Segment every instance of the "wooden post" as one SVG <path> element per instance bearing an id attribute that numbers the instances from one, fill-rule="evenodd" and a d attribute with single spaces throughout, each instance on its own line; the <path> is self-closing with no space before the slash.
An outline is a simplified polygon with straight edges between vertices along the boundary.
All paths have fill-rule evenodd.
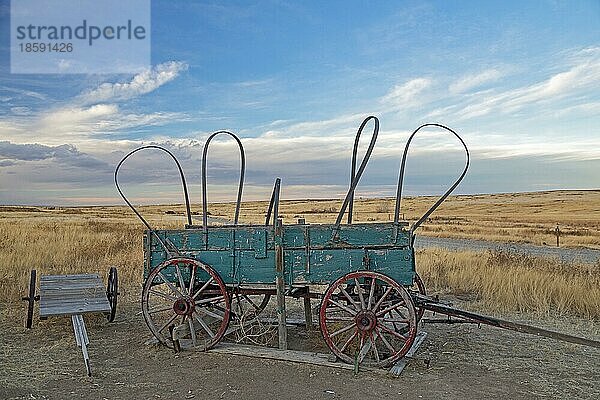
<path id="1" fill-rule="evenodd" d="M 278 329 L 279 349 L 283 350 L 287 350 L 287 337 L 286 318 L 285 295 L 284 270 L 283 238 L 282 225 L 282 220 L 277 217 L 275 229 L 275 256 L 276 278 L 277 313 L 278 317 Z"/>
<path id="2" fill-rule="evenodd" d="M 311 288 L 307 287 L 307 292 L 305 297 L 304 298 L 304 302 L 305 324 L 307 330 L 308 330 L 312 329 L 313 325 L 312 316 L 312 310 L 310 294 L 310 289 Z"/>

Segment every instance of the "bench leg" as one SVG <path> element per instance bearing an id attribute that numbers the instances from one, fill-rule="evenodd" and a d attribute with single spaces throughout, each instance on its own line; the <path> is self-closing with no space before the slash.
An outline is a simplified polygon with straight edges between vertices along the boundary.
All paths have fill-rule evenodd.
<path id="1" fill-rule="evenodd" d="M 84 360 L 86 367 L 87 375 L 91 377 L 91 368 L 89 356 L 87 350 L 87 345 L 89 345 L 89 341 L 84 321 L 82 315 L 78 314 L 71 316 L 76 340 L 78 346 L 81 347 Z"/>

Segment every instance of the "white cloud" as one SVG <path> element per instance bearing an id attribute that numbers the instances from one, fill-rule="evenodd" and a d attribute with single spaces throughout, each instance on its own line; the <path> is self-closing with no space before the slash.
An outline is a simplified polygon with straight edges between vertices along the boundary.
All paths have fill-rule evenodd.
<path id="1" fill-rule="evenodd" d="M 182 62 L 174 61 L 170 61 L 165 63 L 157 65 L 142 72 L 134 76 L 129 82 L 121 83 L 103 83 L 96 88 L 83 93 L 79 96 L 78 100 L 84 104 L 92 104 L 110 101 L 121 101 L 130 99 L 153 91 L 165 84 L 175 79 L 179 74 L 187 69 L 187 64 Z"/>
<path id="2" fill-rule="evenodd" d="M 432 80 L 428 78 L 415 78 L 402 84 L 396 85 L 385 95 L 379 100 L 383 105 L 385 110 L 391 111 L 396 110 L 400 110 L 404 108 L 414 107 L 422 102 L 422 98 L 420 96 L 425 89 L 429 88 L 432 84 Z"/>
<path id="3" fill-rule="evenodd" d="M 488 69 L 476 74 L 467 75 L 453 83 L 449 86 L 449 90 L 452 94 L 463 93 L 469 90 L 483 85 L 489 83 L 494 82 L 504 76 L 504 73 L 497 69 L 493 68 L 492 69 Z"/>
<path id="4" fill-rule="evenodd" d="M 561 69 L 551 66 L 553 73 L 520 86 L 509 88 L 492 85 L 506 75 L 498 67 L 463 77 L 445 86 L 426 77 L 420 77 L 396 84 L 373 102 L 371 113 L 381 118 L 381 131 L 367 174 L 374 171 L 394 188 L 400 156 L 407 137 L 423 117 L 434 117 L 448 123 L 462 135 L 476 160 L 535 159 L 541 162 L 562 160 L 600 160 L 600 139 L 574 140 L 575 134 L 565 135 L 563 141 L 557 130 L 549 133 L 553 143 L 542 142 L 534 135 L 547 133 L 543 127 L 529 136 L 511 131 L 484 133 L 465 130 L 458 121 L 490 114 L 503 114 L 519 111 L 540 111 L 531 113 L 539 120 L 542 113 L 591 115 L 598 112 L 598 103 L 592 96 L 597 93 L 600 80 L 599 51 L 589 50 L 571 58 L 565 57 Z M 53 152 L 47 159 L 24 161 L 16 158 L 16 151 L 29 152 L 33 147 L 9 148 L 13 153 L 0 154 L 0 167 L 19 173 L 15 163 L 36 164 L 38 171 L 48 165 L 60 166 L 91 165 L 96 161 L 112 167 L 128 151 L 142 144 L 156 143 L 171 148 L 184 163 L 184 169 L 190 172 L 190 183 L 198 183 L 200 154 L 207 132 L 190 132 L 189 137 L 205 136 L 199 140 L 152 136 L 139 141 L 121 139 L 123 131 L 189 119 L 186 115 L 179 113 L 150 112 L 146 113 L 131 112 L 119 102 L 152 92 L 181 74 L 186 68 L 184 63 L 171 62 L 157 66 L 122 83 L 104 83 L 82 94 L 63 106 L 28 115 L 25 111 L 0 120 L 1 137 L 14 143 L 41 143 L 44 151 Z M 318 120 L 278 120 L 238 131 L 247 152 L 248 190 L 253 186 L 258 199 L 268 199 L 268 188 L 276 174 L 284 177 L 284 187 L 296 187 L 293 197 L 343 195 L 348 173 L 355 131 L 368 113 L 347 109 Z M 232 140 L 217 140 L 211 147 L 210 163 L 215 168 L 213 185 L 227 196 L 234 191 L 229 183 L 235 177 L 239 160 L 237 147 Z M 456 155 L 456 143 L 448 138 L 426 133 L 418 136 L 410 157 L 420 162 L 444 160 L 449 153 Z M 129 165 L 132 173 L 141 172 L 141 182 L 172 183 L 171 161 L 159 153 L 135 158 Z M 79 184 L 93 192 L 93 170 L 79 177 L 60 170 L 59 175 L 72 184 Z M 270 79 L 235 83 L 238 88 L 270 87 Z M 149 203 L 171 198 L 170 188 L 163 196 L 149 198 Z M 361 143 L 361 149 L 368 144 L 371 132 L 370 124 Z M 234 117 L 224 123 L 233 127 L 238 123 Z M 266 92 L 255 97 L 259 103 Z M 111 183 L 103 183 L 105 191 Z M 528 132 L 530 125 L 519 132 Z M 397 111 L 410 110 L 404 115 Z M 63 147 L 67 143 L 77 147 Z M 367 177 L 365 186 L 371 182 Z"/>
<path id="5" fill-rule="evenodd" d="M 541 82 L 479 97 L 458 112 L 458 116 L 463 119 L 467 119 L 489 114 L 493 112 L 512 113 L 522 109 L 540 104 L 557 105 L 558 101 L 570 96 L 596 92 L 600 89 L 600 51 L 591 53 L 588 58 L 580 60 L 578 64 L 571 66 L 565 71 L 557 73 Z M 586 101 L 585 96 L 579 101 Z"/>
<path id="6" fill-rule="evenodd" d="M 557 116 L 574 116 L 579 115 L 583 116 L 590 115 L 600 115 L 600 101 L 588 102 L 590 103 L 579 104 L 563 108 L 554 113 Z"/>
<path id="7" fill-rule="evenodd" d="M 295 139 L 319 137 L 332 137 L 353 139 L 360 124 L 367 115 L 374 115 L 379 117 L 421 104 L 424 100 L 421 94 L 432 85 L 432 80 L 425 78 L 416 78 L 395 86 L 379 99 L 379 104 L 372 109 L 354 113 L 346 113 L 327 119 L 312 121 L 304 121 L 278 120 L 258 128 L 266 129 L 260 136 L 271 141 L 278 138 L 291 138 Z M 372 133 L 372 122 L 366 129 L 365 133 Z"/>
<path id="8" fill-rule="evenodd" d="M 507 94 L 509 97 L 504 99 L 501 105 L 504 111 L 513 111 L 529 104 L 544 101 L 557 100 L 582 89 L 590 89 L 593 87 L 600 87 L 600 58 L 590 60 L 579 65 L 577 65 L 566 71 L 556 74 L 544 82 L 532 86 L 519 89 Z"/>
<path id="9" fill-rule="evenodd" d="M 11 107 L 10 110 L 13 115 L 24 116 L 30 115 L 32 112 L 30 108 L 29 107 L 25 107 L 20 106 L 16 107 Z"/>
<path id="10" fill-rule="evenodd" d="M 272 79 L 262 79 L 260 80 L 251 80 L 238 82 L 234 84 L 235 86 L 244 87 L 253 87 L 260 86 L 269 85 L 275 81 Z"/>
<path id="11" fill-rule="evenodd" d="M 66 131 L 76 129 L 78 134 L 82 130 L 89 128 L 86 124 L 104 120 L 113 116 L 118 113 L 118 106 L 113 104 L 99 104 L 88 107 L 67 107 L 55 110 L 42 115 L 38 122 L 41 127 L 52 129 L 58 129 L 62 131 Z"/>
<path id="12" fill-rule="evenodd" d="M 96 144 L 96 136 L 101 135 L 107 135 L 133 128 L 156 126 L 160 126 L 176 121 L 189 120 L 188 116 L 182 113 L 171 113 L 161 112 L 141 114 L 123 112 L 116 104 L 98 104 L 88 107 L 66 107 L 53 110 L 27 118 L 12 119 L 11 121 L 0 121 L 0 129 L 2 133 L 2 138 L 18 143 L 30 143 L 35 142 L 47 145 L 57 145 L 68 143 L 86 147 L 88 142 Z"/>
<path id="13" fill-rule="evenodd" d="M 261 136 L 271 139 L 279 137 L 288 137 L 299 138 L 297 137 L 333 136 L 348 135 L 351 131 L 356 129 L 365 116 L 364 112 L 355 114 L 346 114 L 325 120 L 297 122 L 291 122 L 281 121 L 278 123 L 267 126 L 268 130 L 264 132 Z"/>
<path id="14" fill-rule="evenodd" d="M 23 107 L 12 107 L 14 116 L 0 121 L 3 139 L 10 140 L 15 143 L 39 143 L 47 145 L 60 145 L 68 143 L 80 146 L 90 142 L 96 143 L 95 137 L 99 135 L 103 136 L 127 129 L 163 125 L 171 122 L 189 120 L 188 116 L 182 113 L 165 112 L 135 113 L 124 111 L 117 105 L 117 101 L 127 100 L 137 96 L 149 93 L 177 77 L 188 66 L 181 62 L 171 61 L 156 66 L 134 76 L 128 83 L 103 83 L 96 88 L 82 93 L 70 102 L 61 106 L 34 112 Z M 34 92 L 3 88 L 21 95 L 43 99 L 45 96 Z"/>
<path id="15" fill-rule="evenodd" d="M 20 96 L 27 97 L 31 97 L 40 100 L 45 100 L 48 98 L 45 94 L 33 91 L 16 88 L 6 87 L 7 86 L 4 86 L 0 87 L 1 90 L 10 92 L 15 93 Z"/>

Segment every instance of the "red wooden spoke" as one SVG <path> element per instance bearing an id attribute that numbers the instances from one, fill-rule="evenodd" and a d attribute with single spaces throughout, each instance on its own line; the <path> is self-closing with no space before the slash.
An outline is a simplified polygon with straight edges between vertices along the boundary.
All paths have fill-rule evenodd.
<path id="1" fill-rule="evenodd" d="M 172 323 L 173 323 L 178 316 L 177 314 L 172 314 L 174 315 L 159 328 L 161 329 L 158 329 L 158 332 L 161 332 L 166 328 Z"/>
<path id="2" fill-rule="evenodd" d="M 198 321 L 201 326 L 210 336 L 210 337 L 214 337 L 215 335 L 209 327 L 205 322 L 200 316 L 198 313 L 194 312 L 194 314 L 193 314 L 196 321 Z"/>
<path id="3" fill-rule="evenodd" d="M 348 346 L 356 337 L 358 335 L 358 331 L 354 331 L 353 333 L 340 349 L 341 352 L 345 351 L 345 350 Z"/>
<path id="4" fill-rule="evenodd" d="M 213 283 L 213 278 L 211 277 L 201 288 L 196 291 L 192 297 L 192 299 L 194 299 L 195 300 L 201 292 L 205 290 L 212 281 Z"/>
<path id="5" fill-rule="evenodd" d="M 387 307 L 376 313 L 376 314 L 378 317 L 386 314 L 389 312 L 405 305 L 405 304 L 403 301 L 398 303 L 393 303 L 393 304 Z"/>
<path id="6" fill-rule="evenodd" d="M 358 334 L 360 335 L 358 353 L 358 364 L 362 363 L 365 357 L 370 349 L 370 347 L 367 349 L 364 348 L 369 344 L 365 344 L 365 339 L 364 341 L 366 334 L 362 332 Z"/>
<path id="7" fill-rule="evenodd" d="M 345 327 L 338 330 L 330 334 L 331 337 L 334 337 L 349 330 L 356 327 L 354 322 Z"/>
<path id="8" fill-rule="evenodd" d="M 150 293 L 160 297 L 164 299 L 172 301 L 176 301 L 177 299 L 176 297 L 160 292 L 154 289 L 150 289 L 149 292 Z"/>
<path id="9" fill-rule="evenodd" d="M 357 313 L 357 311 L 353 310 L 338 302 L 330 298 L 329 297 L 328 301 L 336 306 L 341 309 L 347 312 L 352 315 L 356 315 Z"/>
<path id="10" fill-rule="evenodd" d="M 192 345 L 195 347 L 197 345 L 197 341 L 196 334 L 193 322 L 192 318 L 188 319 L 188 323 L 190 331 L 192 341 Z"/>
<path id="11" fill-rule="evenodd" d="M 157 274 L 169 288 L 171 291 L 179 297 L 184 297 L 184 296 L 172 283 L 167 280 L 163 274 L 159 271 Z"/>
<path id="12" fill-rule="evenodd" d="M 378 309 L 386 298 L 391 292 L 394 289 L 391 285 L 382 296 L 373 308 L 372 311 L 374 312 L 378 310 Z"/>
<path id="13" fill-rule="evenodd" d="M 172 311 L 173 309 L 172 305 L 167 306 L 161 307 L 158 306 L 152 309 L 148 310 L 149 315 L 150 314 L 154 314 L 159 312 L 170 311 L 168 310 Z"/>
<path id="14" fill-rule="evenodd" d="M 354 300 L 352 298 L 347 292 L 344 288 L 340 287 L 340 290 L 343 295 L 348 299 L 349 303 L 353 305 L 355 309 L 359 309 L 356 304 Z"/>
<path id="15" fill-rule="evenodd" d="M 378 335 L 384 344 L 391 352 L 391 353 L 395 353 L 396 351 L 395 349 L 383 335 L 380 330 L 381 329 L 376 328 L 375 330 L 377 335 Z"/>
<path id="16" fill-rule="evenodd" d="M 179 265 L 176 265 L 176 271 L 178 279 L 179 284 L 182 291 L 187 294 L 185 290 L 185 285 L 183 280 L 183 276 L 181 275 L 181 271 Z"/>
<path id="17" fill-rule="evenodd" d="M 383 330 L 392 335 L 396 337 L 405 342 L 408 340 L 408 337 L 403 335 L 400 333 L 393 330 L 382 324 L 382 325 L 379 326 L 381 330 Z"/>
<path id="18" fill-rule="evenodd" d="M 188 288 L 188 295 L 192 297 L 194 297 L 192 295 L 194 287 L 196 272 L 196 263 L 192 264 L 190 276 L 190 280 Z"/>
<path id="19" fill-rule="evenodd" d="M 361 287 L 358 279 L 356 278 L 354 278 L 356 290 L 357 290 L 360 302 L 361 308 L 363 310 L 367 309 L 366 308 L 365 302 L 364 299 L 362 292 L 362 288 Z"/>
<path id="20" fill-rule="evenodd" d="M 392 311 L 394 311 L 401 317 L 405 319 L 409 319 L 408 318 L 403 312 L 401 308 L 397 308 Z M 392 313 L 389 314 L 392 315 Z"/>
<path id="21" fill-rule="evenodd" d="M 349 317 L 331 316 L 327 316 L 327 321 L 348 321 L 354 321 L 354 318 Z"/>
<path id="22" fill-rule="evenodd" d="M 372 278 L 370 288 L 368 301 L 367 308 L 368 309 L 369 309 L 370 311 L 373 298 L 376 280 L 375 278 Z"/>
<path id="23" fill-rule="evenodd" d="M 373 334 L 371 331 L 369 334 L 369 338 L 371 342 L 372 348 L 375 358 L 378 363 L 381 362 L 380 355 L 379 357 L 379 352 L 376 345 L 376 340 L 373 336 Z"/>

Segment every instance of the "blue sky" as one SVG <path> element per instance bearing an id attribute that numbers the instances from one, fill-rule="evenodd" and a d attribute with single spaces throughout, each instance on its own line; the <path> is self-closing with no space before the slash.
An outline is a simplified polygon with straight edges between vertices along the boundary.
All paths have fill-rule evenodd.
<path id="1" fill-rule="evenodd" d="M 371 114 L 380 117 L 381 128 L 378 142 L 358 192 L 362 196 L 393 196 L 401 154 L 409 133 L 423 122 L 444 123 L 460 133 L 470 148 L 473 164 L 458 193 L 477 193 L 600 188 L 600 2 L 592 1 L 470 2 L 466 1 L 338 2 L 152 2 L 152 67 L 137 74 L 101 75 L 11 74 L 9 58 L 9 1 L 1 0 L 0 9 L 0 204 L 120 204 L 111 179 L 115 165 L 125 153 L 141 144 L 158 143 L 171 149 L 182 160 L 194 201 L 200 200 L 200 162 L 203 142 L 213 130 L 228 129 L 241 135 L 247 154 L 246 199 L 268 199 L 274 178 L 282 177 L 284 198 L 327 198 L 344 196 L 354 135 L 363 118 Z M 434 194 L 442 192 L 465 161 L 456 142 L 439 132 L 429 131 L 416 138 L 409 157 L 406 185 L 408 194 Z M 122 173 L 128 192 L 140 203 L 179 202 L 179 186 L 173 166 L 158 153 L 149 152 L 131 160 Z M 209 157 L 209 200 L 234 200 L 238 160 L 234 144 L 226 140 L 216 142 Z"/>

